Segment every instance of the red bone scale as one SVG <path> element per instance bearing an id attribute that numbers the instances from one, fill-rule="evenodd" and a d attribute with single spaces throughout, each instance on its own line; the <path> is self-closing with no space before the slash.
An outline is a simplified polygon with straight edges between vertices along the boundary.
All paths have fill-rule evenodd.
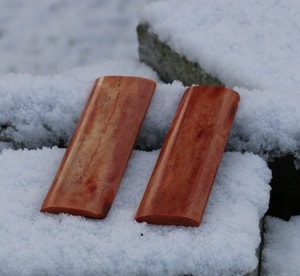
<path id="1" fill-rule="evenodd" d="M 75 131 L 51 186 L 41 208 L 42 212 L 58 213 L 62 212 L 96 218 L 104 218 L 110 209 L 127 164 L 140 128 L 154 92 L 156 83 L 148 79 L 136 77 L 107 76 L 97 79 L 87 102 Z"/>
<path id="2" fill-rule="evenodd" d="M 135 217 L 138 222 L 145 222 L 153 224 L 168 225 L 199 226 L 208 200 L 209 196 L 225 147 L 237 109 L 239 99 L 239 95 L 233 90 L 222 87 L 213 87 L 193 86 L 186 90 L 177 111 L 166 138 L 154 169 Z"/>

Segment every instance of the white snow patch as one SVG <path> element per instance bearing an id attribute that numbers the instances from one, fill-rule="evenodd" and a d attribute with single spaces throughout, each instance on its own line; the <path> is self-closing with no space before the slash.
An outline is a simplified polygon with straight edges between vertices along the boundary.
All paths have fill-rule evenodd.
<path id="1" fill-rule="evenodd" d="M 265 244 L 263 251 L 263 269 L 268 275 L 281 276 L 296 276 L 300 274 L 300 254 L 299 256 L 300 244 L 299 232 L 300 226 L 300 216 L 293 216 L 288 222 L 277 218 L 271 217 L 267 217 L 266 221 L 266 225 Z"/>
<path id="2" fill-rule="evenodd" d="M 40 150 L 3 150 L 0 156 L 1 179 L 0 192 L 0 214 L 2 221 L 0 232 L 0 271 L 2 275 L 16 274 L 21 275 L 55 274 L 64 275 L 90 275 L 95 274 L 118 275 L 122 274 L 131 275 L 172 275 L 191 272 L 195 275 L 219 275 L 223 273 L 242 275 L 256 268 L 257 262 L 255 251 L 260 241 L 259 221 L 268 207 L 270 172 L 262 158 L 249 153 L 225 153 L 200 227 L 195 228 L 170 226 L 155 226 L 134 222 L 135 213 L 158 155 L 158 151 L 150 152 L 134 151 L 114 202 L 107 218 L 103 220 L 89 219 L 64 214 L 56 215 L 38 212 L 65 150 L 56 148 L 45 148 Z"/>
<path id="3" fill-rule="evenodd" d="M 193 61 L 198 61 L 206 70 L 240 93 L 241 100 L 229 143 L 231 149 L 253 151 L 267 158 L 271 154 L 264 150 L 271 150 L 277 155 L 293 152 L 299 156 L 299 81 L 300 4 L 298 0 L 276 1 L 201 0 L 171 1 L 110 0 L 106 1 L 89 0 L 80 2 L 53 0 L 49 1 L 31 0 L 1 0 L 0 6 L 0 123 L 6 128 L 0 128 L 0 149 L 13 147 L 12 142 L 29 147 L 57 144 L 70 137 L 95 79 L 103 75 L 137 75 L 157 79 L 153 71 L 137 61 L 136 12 L 145 2 L 149 3 L 140 14 L 140 21 L 147 21 L 160 38 Z M 39 208 L 53 177 L 64 150 L 43 148 L 43 150 L 21 151 L 3 150 L 0 154 L 0 212 L 2 220 L 0 231 L 0 270 L 2 275 L 83 274 L 100 274 L 104 271 L 114 274 L 127 272 L 131 274 L 170 274 L 174 272 L 192 272 L 196 275 L 204 271 L 206 275 L 218 274 L 223 268 L 234 274 L 242 274 L 255 268 L 254 250 L 259 240 L 258 219 L 267 209 L 269 173 L 264 162 L 259 157 L 249 154 L 225 153 L 202 225 L 197 229 L 157 227 L 134 223 L 132 218 L 158 153 L 134 152 L 119 193 L 108 218 L 102 222 L 66 215 L 52 216 L 39 213 Z M 298 216 L 289 222 L 267 217 L 267 233 L 264 253 L 265 271 L 267 275 L 300 275 L 297 238 Z M 168 85 L 158 85 L 139 138 L 138 145 L 157 148 L 161 144 L 184 88 L 179 82 Z M 32 75 L 18 74 L 4 75 L 9 72 L 28 73 Z M 117 59 L 113 64 L 105 60 Z M 79 66 L 87 67 L 70 70 Z"/>
<path id="4" fill-rule="evenodd" d="M 15 72 L 19 73 L 46 74 L 56 73 L 76 67 L 102 63 L 112 58 L 123 58 L 128 57 L 137 58 L 137 37 L 135 29 L 138 22 L 136 12 L 144 2 L 140 0 L 113 0 L 107 1 L 89 0 L 85 1 L 61 0 L 42 1 L 36 0 L 6 0 L 0 2 L 0 73 Z"/>
<path id="5" fill-rule="evenodd" d="M 66 144 L 72 134 L 96 78 L 108 75 L 126 75 L 147 77 L 156 80 L 157 76 L 152 70 L 135 59 L 127 59 L 123 60 L 106 62 L 101 65 L 79 68 L 74 69 L 63 73 L 50 76 L 35 76 L 27 74 L 8 74 L 0 76 L 0 141 L 5 142 L 0 144 L 0 149 L 8 146 L 33 148 L 47 146 Z M 174 99 L 170 97 L 169 102 L 174 102 Z M 164 102 L 168 100 L 163 96 Z"/>
<path id="6" fill-rule="evenodd" d="M 300 108 L 299 110 L 300 95 L 299 91 L 292 91 L 288 92 L 276 90 L 251 90 L 236 87 L 234 88 L 240 95 L 240 99 L 239 106 L 234 123 L 229 141 L 229 146 L 235 150 L 240 151 L 249 151 L 254 152 L 268 159 L 288 154 L 292 154 L 299 158 L 300 156 Z"/>
<path id="7" fill-rule="evenodd" d="M 228 87 L 241 86 L 250 89 L 279 89 L 286 93 L 294 90 L 299 91 L 300 87 L 299 81 L 300 77 L 300 51 L 299 47 L 300 39 L 300 3 L 296 0 L 281 1 L 273 0 L 260 1 L 254 0 L 249 1 L 229 0 L 189 0 L 183 1 L 177 0 L 169 1 L 151 1 L 146 4 L 139 15 L 139 20 L 149 24 L 152 31 L 158 35 L 161 41 L 165 42 L 179 53 L 185 56 L 191 61 L 196 61 L 209 73 L 218 78 Z"/>

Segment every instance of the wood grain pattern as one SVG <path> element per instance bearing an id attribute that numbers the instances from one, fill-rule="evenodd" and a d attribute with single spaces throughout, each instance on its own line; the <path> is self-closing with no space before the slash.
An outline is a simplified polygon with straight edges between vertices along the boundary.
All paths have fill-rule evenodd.
<path id="1" fill-rule="evenodd" d="M 75 131 L 51 186 L 41 208 L 42 212 L 58 213 L 62 212 L 96 218 L 104 218 L 109 211 L 119 186 L 137 136 L 155 89 L 156 83 L 152 80 L 136 77 L 108 76 L 97 79 L 89 97 Z"/>
<path id="2" fill-rule="evenodd" d="M 173 120 L 141 202 L 136 214 L 135 219 L 139 222 L 145 222 L 154 224 L 169 225 L 198 226 L 202 218 L 217 171 L 230 131 L 236 112 L 239 99 L 239 95 L 232 90 L 221 87 L 213 87 L 193 86 L 186 90 Z"/>

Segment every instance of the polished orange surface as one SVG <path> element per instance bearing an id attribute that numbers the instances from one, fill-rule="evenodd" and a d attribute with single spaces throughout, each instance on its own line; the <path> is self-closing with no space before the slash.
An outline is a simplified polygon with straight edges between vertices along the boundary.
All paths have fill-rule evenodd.
<path id="1" fill-rule="evenodd" d="M 239 99 L 239 95 L 232 90 L 221 87 L 213 87 L 193 86 L 186 90 L 177 111 L 166 138 L 154 169 L 135 217 L 138 222 L 145 222 L 155 224 L 170 225 L 199 226 L 201 220 L 204 212 L 215 177 L 230 131 L 236 112 Z"/>
<path id="2" fill-rule="evenodd" d="M 119 186 L 137 136 L 155 89 L 156 83 L 152 80 L 136 77 L 108 76 L 97 79 L 82 114 L 75 131 L 51 186 L 41 208 L 42 212 L 58 213 L 62 212 L 96 218 L 104 218 L 109 211 Z"/>

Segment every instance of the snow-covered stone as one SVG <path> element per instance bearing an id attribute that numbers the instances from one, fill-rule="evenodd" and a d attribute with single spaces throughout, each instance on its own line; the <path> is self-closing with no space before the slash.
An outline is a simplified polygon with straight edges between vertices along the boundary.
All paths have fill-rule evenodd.
<path id="1" fill-rule="evenodd" d="M 268 208 L 270 172 L 265 161 L 256 155 L 249 153 L 242 154 L 237 152 L 225 153 L 200 227 L 157 226 L 134 222 L 134 216 L 158 155 L 158 151 L 147 152 L 138 150 L 133 152 L 115 200 L 106 220 L 94 220 L 63 214 L 57 215 L 41 213 L 39 210 L 65 150 L 56 148 L 44 148 L 39 150 L 3 150 L 0 156 L 0 172 L 1 176 L 0 195 L 0 214 L 2 221 L 0 232 L 0 275 L 38 275 L 42 274 L 77 275 L 90 275 L 94 274 L 109 275 L 181 275 L 190 273 L 194 275 L 242 275 L 254 271 L 258 262 L 256 250 L 260 242 L 259 221 Z"/>

